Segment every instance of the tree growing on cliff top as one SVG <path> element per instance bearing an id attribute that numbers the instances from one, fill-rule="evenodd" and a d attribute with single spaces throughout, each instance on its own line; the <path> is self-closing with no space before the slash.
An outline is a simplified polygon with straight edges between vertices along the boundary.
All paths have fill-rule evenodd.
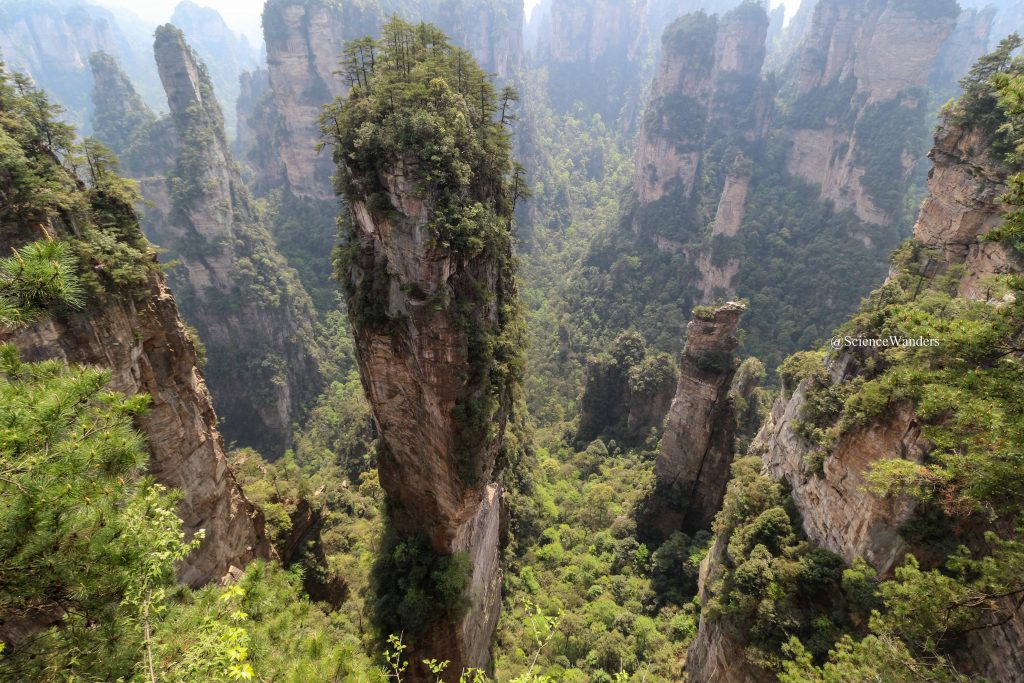
<path id="1" fill-rule="evenodd" d="M 511 232 L 506 217 L 511 216 L 515 201 L 525 195 L 525 187 L 510 158 L 510 135 L 505 124 L 512 116 L 511 105 L 518 95 L 508 90 L 500 102 L 492 82 L 467 51 L 450 45 L 444 33 L 429 24 L 411 25 L 395 17 L 384 25 L 380 40 L 365 38 L 347 44 L 340 72 L 351 88 L 348 97 L 325 108 L 321 121 L 323 133 L 334 149 L 338 168 L 338 192 L 350 200 L 368 198 L 372 208 L 389 208 L 380 178 L 384 170 L 399 168 L 410 174 L 419 193 L 434 200 L 434 219 L 431 226 L 442 245 L 469 255 L 507 251 Z"/>

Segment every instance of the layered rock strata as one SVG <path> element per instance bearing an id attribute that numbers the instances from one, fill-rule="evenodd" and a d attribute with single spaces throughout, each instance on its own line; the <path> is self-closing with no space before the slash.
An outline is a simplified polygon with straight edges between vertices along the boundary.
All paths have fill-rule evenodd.
<path id="1" fill-rule="evenodd" d="M 0 335 L 0 341 L 13 341 L 25 361 L 58 360 L 108 369 L 112 373 L 111 388 L 128 395 L 144 393 L 152 397 L 151 407 L 138 418 L 138 428 L 145 434 L 150 456 L 149 469 L 157 481 L 182 493 L 178 510 L 189 538 L 200 529 L 206 534 L 200 546 L 179 567 L 180 580 L 195 587 L 224 577 L 232 567 L 243 568 L 251 559 L 271 557 L 272 552 L 264 531 L 263 515 L 246 499 L 228 467 L 213 405 L 197 357 L 195 344 L 178 313 L 178 308 L 159 271 L 153 266 L 142 282 L 130 286 L 110 284 L 104 292 L 94 294 L 84 311 L 61 311 L 13 334 Z M 32 222 L 0 224 L 0 247 L 5 252 L 36 239 L 78 237 L 73 219 L 57 210 L 54 217 Z M 119 219 L 129 227 L 121 232 L 142 235 L 131 207 L 121 206 Z M 102 275 L 102 263 L 95 268 Z"/>
<path id="2" fill-rule="evenodd" d="M 852 209 L 862 221 L 883 225 L 891 223 L 901 206 L 903 190 L 909 185 L 911 172 L 927 144 L 929 103 L 926 90 L 942 46 L 954 28 L 960 10 L 954 1 L 937 0 L 933 3 L 910 5 L 893 0 L 872 0 L 864 3 L 824 0 L 815 5 L 810 24 L 789 68 L 788 89 L 793 99 L 784 132 L 790 147 L 786 160 L 789 173 L 821 186 L 821 199 L 832 201 L 838 209 Z"/>
<path id="3" fill-rule="evenodd" d="M 284 262 L 254 205 L 227 143 L 221 111 L 203 64 L 175 27 L 168 25 L 158 31 L 154 50 L 171 114 L 159 120 L 141 104 L 132 87 L 109 58 L 93 58 L 97 130 L 123 156 L 128 173 L 139 180 L 142 194 L 150 203 L 143 223 L 148 236 L 180 264 L 171 272 L 186 319 L 196 327 L 207 352 L 209 380 L 228 440 L 262 449 L 271 458 L 282 452 L 290 441 L 290 431 L 306 403 L 317 395 L 322 383 L 317 356 L 312 303 L 293 270 Z"/>
<path id="4" fill-rule="evenodd" d="M 732 459 L 736 420 L 730 389 L 736 366 L 734 351 L 737 345 L 735 334 L 744 308 L 742 304 L 730 302 L 711 311 L 699 310 L 687 327 L 687 341 L 680 365 L 680 373 L 675 395 L 668 413 L 660 452 L 655 465 L 656 486 L 642 519 L 645 534 L 664 539 L 677 529 L 689 533 L 709 528 L 720 507 L 727 486 Z"/>
<path id="5" fill-rule="evenodd" d="M 426 21 L 436 24 L 449 35 L 454 43 L 470 50 L 483 68 L 509 79 L 522 60 L 523 0 L 505 0 L 484 5 L 467 0 L 448 2 L 433 0 L 409 8 L 396 0 L 377 0 L 367 3 L 285 0 L 272 0 L 264 6 L 263 25 L 273 112 L 265 112 L 263 118 L 269 123 L 263 127 L 283 167 L 285 185 L 298 197 L 319 199 L 333 199 L 331 179 L 333 168 L 327 155 L 318 155 L 317 146 L 321 138 L 318 121 L 321 107 L 344 93 L 346 86 L 337 74 L 339 56 L 346 41 L 369 35 L 378 36 L 382 18 L 398 13 L 406 21 Z M 260 186 L 275 186 L 271 177 L 257 181 Z M 264 173 L 262 165 L 254 165 L 257 175 Z"/>
<path id="6" fill-rule="evenodd" d="M 844 432 L 824 450 L 798 432 L 812 380 L 806 380 L 789 396 L 777 397 L 771 416 L 751 445 L 750 453 L 764 459 L 764 473 L 786 484 L 808 538 L 851 563 L 861 557 L 887 578 L 910 552 L 926 564 L 941 561 L 906 535 L 907 524 L 921 512 L 919 503 L 907 496 L 884 496 L 871 489 L 867 476 L 873 464 L 889 458 L 923 463 L 931 447 L 922 434 L 922 423 L 910 401 L 897 401 L 867 423 Z M 988 302 L 990 276 L 1020 272 L 1020 264 L 998 243 L 978 239 L 1003 222 L 1006 210 L 999 199 L 1005 194 L 1008 170 L 990 151 L 991 132 L 947 122 L 939 129 L 932 154 L 933 168 L 929 177 L 929 196 L 923 204 L 914 231 L 915 241 L 937 254 L 921 264 L 923 279 L 944 276 L 951 266 L 962 267 L 957 295 Z M 1024 664 L 1020 654 L 1024 640 L 1024 619 L 1013 600 L 1002 598 L 995 605 L 1004 617 L 989 627 L 968 632 L 964 645 L 949 652 L 959 670 L 969 676 L 1004 683 L 1018 681 Z M 730 666 L 729 660 L 738 643 L 717 625 L 702 617 L 698 636 L 691 647 L 687 667 L 692 681 L 743 680 L 763 675 L 740 659 Z M 869 371 L 860 356 L 845 351 L 829 361 L 827 382 L 833 386 L 863 377 Z M 722 559 L 713 549 L 701 574 L 706 577 Z M 969 523 L 956 542 L 975 543 Z M 707 585 L 703 586 L 702 600 L 707 600 Z"/>

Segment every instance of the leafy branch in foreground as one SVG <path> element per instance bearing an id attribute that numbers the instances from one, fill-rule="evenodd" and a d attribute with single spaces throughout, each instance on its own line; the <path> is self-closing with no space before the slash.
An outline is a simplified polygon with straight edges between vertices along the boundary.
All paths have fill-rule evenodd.
<path id="1" fill-rule="evenodd" d="M 7 330 L 31 323 L 48 307 L 59 303 L 73 309 L 80 309 L 84 304 L 84 291 L 76 275 L 77 260 L 71 252 L 67 243 L 53 240 L 39 240 L 16 249 L 11 256 L 0 259 L 0 330 Z"/>

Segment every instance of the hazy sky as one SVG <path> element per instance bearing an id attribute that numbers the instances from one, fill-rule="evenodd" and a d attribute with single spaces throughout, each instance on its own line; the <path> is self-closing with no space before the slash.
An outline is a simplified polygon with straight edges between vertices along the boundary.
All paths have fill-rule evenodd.
<path id="1" fill-rule="evenodd" d="M 211 7 L 219 11 L 229 25 L 236 31 L 244 33 L 258 44 L 261 35 L 260 26 L 260 15 L 264 0 L 194 0 L 197 4 Z M 121 7 L 131 10 L 142 18 L 154 23 L 162 23 L 168 21 L 179 0 L 148 0 L 144 3 L 137 0 L 98 0 L 97 4 L 113 7 Z M 772 7 L 782 4 L 787 4 L 787 14 L 791 16 L 802 0 L 772 0 Z M 541 0 L 525 0 L 528 13 Z"/>

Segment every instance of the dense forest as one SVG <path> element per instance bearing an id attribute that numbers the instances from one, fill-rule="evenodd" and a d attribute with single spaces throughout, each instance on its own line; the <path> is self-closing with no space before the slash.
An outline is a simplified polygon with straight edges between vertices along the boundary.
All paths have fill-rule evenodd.
<path id="1" fill-rule="evenodd" d="M 162 26 L 88 2 L 0 0 L 0 647 L 0 681 L 574 683 L 687 681 L 777 683 L 1021 681 L 1024 668 L 1024 15 L 1015 1 L 810 0 L 782 5 L 754 0 L 267 0 L 260 50 L 209 8 L 183 1 Z"/>

